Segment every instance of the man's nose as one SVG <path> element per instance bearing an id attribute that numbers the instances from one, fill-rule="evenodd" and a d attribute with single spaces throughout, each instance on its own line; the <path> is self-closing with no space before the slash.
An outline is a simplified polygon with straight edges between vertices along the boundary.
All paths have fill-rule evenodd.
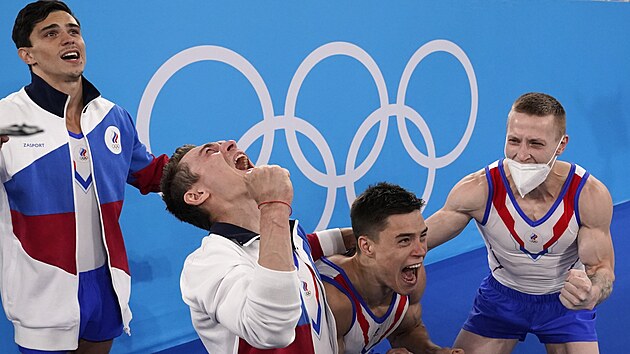
<path id="1" fill-rule="evenodd" d="M 61 31 L 60 35 L 61 37 L 61 41 L 62 45 L 74 44 L 75 40 L 73 36 L 71 35 L 66 31 Z"/>
<path id="2" fill-rule="evenodd" d="M 220 148 L 222 152 L 228 152 L 234 149 L 236 149 L 237 146 L 235 141 L 233 140 L 229 140 L 222 142 Z"/>
<path id="3" fill-rule="evenodd" d="M 526 144 L 521 144 L 517 150 L 516 159 L 519 162 L 525 162 L 530 159 L 531 155 L 531 154 Z"/>
<path id="4" fill-rule="evenodd" d="M 422 242 L 419 238 L 414 241 L 413 242 L 412 256 L 425 256 L 427 251 L 427 249 L 426 242 Z"/>

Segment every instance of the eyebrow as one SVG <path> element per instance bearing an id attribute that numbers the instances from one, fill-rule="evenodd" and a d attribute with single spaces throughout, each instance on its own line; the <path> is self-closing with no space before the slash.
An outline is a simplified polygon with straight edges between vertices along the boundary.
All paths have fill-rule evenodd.
<path id="1" fill-rule="evenodd" d="M 60 28 L 60 26 L 58 24 L 54 23 L 52 24 L 42 28 L 39 32 L 44 32 L 50 29 L 56 28 Z M 69 23 L 65 26 L 71 28 L 76 28 L 80 29 L 80 27 L 78 24 L 74 23 Z"/>
<path id="2" fill-rule="evenodd" d="M 415 233 L 403 233 L 396 235 L 395 238 L 408 237 L 415 235 Z M 428 229 L 428 227 L 424 227 L 426 228 L 424 229 L 420 232 L 420 236 L 427 233 Z"/>
<path id="3" fill-rule="evenodd" d="M 54 23 L 52 24 L 42 28 L 39 32 L 41 33 L 53 28 L 59 28 L 61 27 L 57 24 Z"/>

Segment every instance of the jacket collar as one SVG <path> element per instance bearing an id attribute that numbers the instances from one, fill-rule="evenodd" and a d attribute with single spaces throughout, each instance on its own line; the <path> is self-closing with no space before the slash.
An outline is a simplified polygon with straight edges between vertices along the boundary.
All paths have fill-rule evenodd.
<path id="1" fill-rule="evenodd" d="M 42 78 L 31 72 L 31 83 L 24 88 L 29 97 L 39 106 L 49 112 L 61 118 L 65 118 L 65 106 L 67 101 L 68 95 L 57 90 L 51 86 L 44 80 Z M 82 76 L 83 106 L 84 107 L 92 100 L 100 96 L 100 92 L 95 87 L 95 86 Z"/>
<path id="2" fill-rule="evenodd" d="M 214 222 L 210 228 L 210 233 L 219 235 L 233 241 L 242 246 L 244 245 L 253 239 L 259 236 L 259 234 L 244 228 L 228 223 L 218 222 Z M 295 220 L 289 220 L 290 228 L 291 232 L 293 232 Z"/>
<path id="3" fill-rule="evenodd" d="M 238 226 L 232 224 L 219 222 L 216 222 L 211 225 L 210 231 L 212 234 L 216 234 L 222 236 L 235 242 L 242 246 L 251 240 L 259 235 L 254 232 Z"/>

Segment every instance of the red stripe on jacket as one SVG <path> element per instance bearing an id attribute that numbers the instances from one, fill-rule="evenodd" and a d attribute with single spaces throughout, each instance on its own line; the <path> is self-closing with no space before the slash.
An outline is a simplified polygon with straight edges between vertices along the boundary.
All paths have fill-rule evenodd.
<path id="1" fill-rule="evenodd" d="M 76 226 L 75 212 L 32 216 L 28 216 L 11 209 L 11 216 L 13 227 L 13 231 L 27 254 L 32 258 L 59 268 L 73 275 L 77 275 L 76 256 Z"/>

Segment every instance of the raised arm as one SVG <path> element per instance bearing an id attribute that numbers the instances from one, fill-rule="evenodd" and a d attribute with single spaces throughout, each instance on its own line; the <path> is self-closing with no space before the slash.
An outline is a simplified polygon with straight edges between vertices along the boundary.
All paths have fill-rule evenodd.
<path id="1" fill-rule="evenodd" d="M 246 175 L 245 180 L 250 195 L 260 207 L 260 237 L 257 263 L 247 251 L 234 243 L 217 235 L 213 235 L 204 239 L 203 247 L 188 257 L 185 263 L 180 283 L 184 300 L 191 308 L 191 312 L 205 321 L 220 323 L 230 331 L 257 348 L 282 348 L 292 343 L 295 337 L 295 327 L 301 315 L 300 284 L 294 264 L 289 223 L 290 206 L 294 192 L 287 171 L 277 166 L 263 166 L 254 169 Z"/>
<path id="2" fill-rule="evenodd" d="M 598 180 L 590 176 L 581 193 L 578 204 L 581 226 L 578 232 L 578 252 L 580 260 L 585 266 L 585 272 L 580 270 L 571 270 L 561 292 L 560 299 L 567 308 L 574 309 L 592 309 L 607 298 L 611 293 L 615 277 L 614 272 L 614 253 L 610 229 L 613 208 L 611 197 L 606 187 Z"/>
<path id="3" fill-rule="evenodd" d="M 425 221 L 428 227 L 428 248 L 431 249 L 440 245 L 456 237 L 467 225 L 472 218 L 482 219 L 488 195 L 488 184 L 484 170 L 481 170 L 465 177 L 456 184 L 450 192 L 444 206 Z"/>
<path id="4" fill-rule="evenodd" d="M 293 189 L 288 170 L 271 164 L 270 166 L 261 166 L 253 169 L 246 175 L 245 180 L 249 193 L 259 206 L 260 212 L 260 246 L 258 263 L 263 267 L 279 271 L 290 271 L 294 269 L 291 236 L 289 225 L 290 208 L 293 198 Z"/>
<path id="5" fill-rule="evenodd" d="M 311 234 L 307 234 L 307 240 L 311 249 L 311 254 L 315 262 L 323 256 L 329 257 L 330 256 L 340 254 L 344 254 L 356 247 L 356 239 L 352 230 L 352 228 L 336 228 L 316 232 Z"/>

